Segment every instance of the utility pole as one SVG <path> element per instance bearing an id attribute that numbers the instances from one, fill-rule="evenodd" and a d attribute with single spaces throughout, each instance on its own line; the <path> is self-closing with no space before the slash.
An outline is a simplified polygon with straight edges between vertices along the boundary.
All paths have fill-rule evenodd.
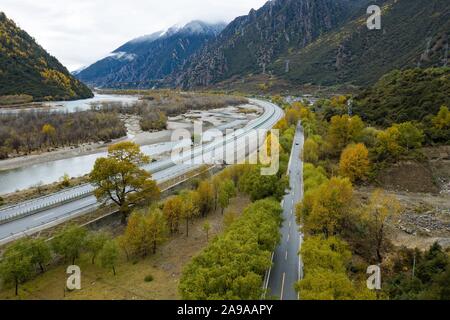
<path id="1" fill-rule="evenodd" d="M 286 60 L 285 65 L 285 73 L 289 73 L 290 69 L 290 60 Z"/>

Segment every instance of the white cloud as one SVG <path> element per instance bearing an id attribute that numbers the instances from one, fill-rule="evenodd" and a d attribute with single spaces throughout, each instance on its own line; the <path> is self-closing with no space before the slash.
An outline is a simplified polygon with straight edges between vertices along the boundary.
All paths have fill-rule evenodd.
<path id="1" fill-rule="evenodd" d="M 120 0 L 1 0 L 0 10 L 36 39 L 41 45 L 72 71 L 91 63 L 106 55 L 124 43 L 136 37 L 162 30 L 176 24 L 183 24 L 197 19 L 209 22 L 229 21 L 238 16 L 246 14 L 253 8 L 260 8 L 267 0 L 130 0 L 126 1 Z"/>

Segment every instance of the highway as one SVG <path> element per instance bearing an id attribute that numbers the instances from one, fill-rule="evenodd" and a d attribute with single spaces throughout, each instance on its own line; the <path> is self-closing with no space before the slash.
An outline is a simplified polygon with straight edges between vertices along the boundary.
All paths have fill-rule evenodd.
<path id="1" fill-rule="evenodd" d="M 91 212 L 100 206 L 92 192 L 95 188 L 88 183 L 80 186 L 67 189 L 52 195 L 27 201 L 17 205 L 0 209 L 0 245 L 18 238 L 35 233 L 81 215 Z M 264 114 L 259 118 L 249 122 L 243 129 L 238 130 L 232 135 L 217 139 L 208 144 L 194 148 L 191 152 L 153 163 L 144 167 L 148 171 L 152 173 L 154 181 L 161 183 L 180 176 L 201 166 L 207 158 L 211 163 L 218 162 L 222 163 L 221 159 L 225 151 L 233 150 L 232 155 L 238 154 L 237 158 L 242 161 L 242 154 L 246 156 L 254 152 L 256 148 L 252 149 L 246 149 L 245 140 L 254 140 L 254 129 L 266 131 L 271 129 L 282 117 L 284 113 L 279 107 L 269 102 L 254 99 L 250 99 L 250 103 L 258 105 L 264 109 Z"/>
<path id="2" fill-rule="evenodd" d="M 303 128 L 299 125 L 297 128 L 292 150 L 289 164 L 290 188 L 289 194 L 285 196 L 282 203 L 283 209 L 283 224 L 281 230 L 282 237 L 281 242 L 274 252 L 273 259 L 273 265 L 268 274 L 267 285 L 267 293 L 266 298 L 277 298 L 281 300 L 298 300 L 298 295 L 293 286 L 303 277 L 302 273 L 303 268 L 299 252 L 303 239 L 296 221 L 295 206 L 303 199 L 303 163 L 300 157 L 303 149 L 304 141 Z"/>

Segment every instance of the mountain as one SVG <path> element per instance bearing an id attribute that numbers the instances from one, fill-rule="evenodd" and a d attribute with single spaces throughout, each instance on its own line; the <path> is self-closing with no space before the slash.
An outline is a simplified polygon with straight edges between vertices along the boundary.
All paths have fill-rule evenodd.
<path id="1" fill-rule="evenodd" d="M 368 30 L 366 23 L 368 16 L 366 12 L 367 7 L 362 7 L 357 15 L 344 25 L 336 30 L 332 30 L 304 48 L 295 49 L 289 53 L 281 56 L 268 68 L 277 76 L 295 83 L 310 83 L 327 86 L 345 83 L 353 84 L 359 86 L 366 86 L 374 83 L 381 77 L 392 70 L 418 67 L 434 67 L 443 66 L 448 57 L 448 37 L 450 33 L 450 1 L 436 0 L 387 0 L 375 2 L 382 8 L 381 23 L 381 30 Z M 285 60 L 290 60 L 290 72 L 285 72 Z"/>
<path id="2" fill-rule="evenodd" d="M 189 60 L 182 69 L 174 73 L 166 82 L 174 86 L 189 88 L 212 86 L 221 88 L 234 87 L 249 87 L 255 83 L 284 87 L 306 85 L 318 85 L 329 86 L 340 85 L 369 86 L 373 84 L 385 74 L 395 69 L 405 69 L 419 66 L 425 68 L 443 66 L 448 59 L 448 38 L 450 31 L 450 2 L 439 0 L 380 0 L 376 1 L 354 0 L 277 0 L 268 2 L 258 10 L 252 10 L 248 15 L 235 19 L 215 40 L 210 42 Z M 368 18 L 367 9 L 370 4 L 378 4 L 382 9 L 381 30 L 368 30 L 366 23 Z"/>
<path id="3" fill-rule="evenodd" d="M 442 105 L 450 106 L 450 67 L 430 68 L 424 69 L 418 68 L 402 70 L 403 71 L 395 70 L 385 75 L 374 85 L 365 90 L 355 98 L 353 112 L 361 116 L 364 120 L 378 125 L 385 126 L 408 121 L 421 121 L 428 116 L 437 114 Z"/>
<path id="4" fill-rule="evenodd" d="M 19 28 L 12 20 L 8 19 L 4 13 L 0 12 L 0 98 L 8 100 L 5 96 L 22 95 L 32 96 L 34 101 L 49 100 L 68 100 L 92 97 L 93 95 L 89 88 L 79 81 L 75 79 L 61 63 L 55 58 L 50 55 L 40 46 L 35 41 L 29 34 Z"/>
<path id="5" fill-rule="evenodd" d="M 118 48 L 105 58 L 75 74 L 77 78 L 84 82 L 97 87 L 120 88 L 125 88 L 129 87 L 138 88 L 152 87 L 156 83 L 181 67 L 187 59 L 208 41 L 215 38 L 224 28 L 226 24 L 209 24 L 199 21 L 193 21 L 182 27 L 173 27 L 165 31 L 161 31 L 135 39 Z"/>
<path id="6" fill-rule="evenodd" d="M 235 77 L 256 73 L 270 72 L 272 63 L 283 54 L 304 48 L 322 35 L 335 29 L 343 23 L 353 11 L 367 1 L 361 0 L 276 0 L 267 2 L 261 9 L 251 10 L 248 15 L 237 18 L 227 26 L 215 41 L 211 41 L 192 57 L 182 70 L 173 75 L 171 80 L 174 85 L 190 88 L 201 86 L 206 86 Z"/>

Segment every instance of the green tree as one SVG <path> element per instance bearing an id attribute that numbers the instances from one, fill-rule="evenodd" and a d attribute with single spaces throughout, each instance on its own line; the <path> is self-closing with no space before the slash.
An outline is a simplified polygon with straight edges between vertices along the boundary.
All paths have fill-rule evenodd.
<path id="1" fill-rule="evenodd" d="M 117 243 L 113 240 L 109 240 L 107 241 L 106 241 L 102 249 L 99 254 L 99 257 L 100 263 L 102 267 L 112 269 L 114 276 L 116 275 L 116 265 L 119 258 L 119 251 Z"/>
<path id="2" fill-rule="evenodd" d="M 37 265 L 42 273 L 46 270 L 44 266 L 50 262 L 52 257 L 51 249 L 48 242 L 44 239 L 40 238 L 33 239 L 27 239 L 27 243 L 26 245 L 29 249 L 29 254 L 31 258 L 32 265 Z"/>
<path id="3" fill-rule="evenodd" d="M 407 122 L 396 125 L 399 130 L 399 144 L 408 152 L 412 149 L 417 149 L 421 147 L 424 140 L 424 132 L 417 127 L 414 123 L 410 122 Z"/>
<path id="4" fill-rule="evenodd" d="M 89 253 L 90 251 L 92 264 L 95 264 L 95 260 L 97 256 L 102 249 L 105 244 L 110 238 L 109 234 L 108 234 L 104 232 L 90 232 L 87 236 L 85 245 Z"/>
<path id="5" fill-rule="evenodd" d="M 222 212 L 222 216 L 224 214 L 224 210 L 230 205 L 230 202 L 232 198 L 236 197 L 237 193 L 236 188 L 232 180 L 228 179 L 224 181 L 220 184 L 219 190 L 219 194 L 218 198 L 220 207 L 221 207 Z"/>
<path id="6" fill-rule="evenodd" d="M 121 142 L 108 148 L 108 157 L 97 159 L 94 168 L 90 174 L 90 180 L 96 187 L 95 194 L 98 200 L 104 203 L 110 200 L 114 202 L 120 209 L 123 215 L 122 223 L 125 223 L 130 211 L 130 206 L 135 205 L 139 202 L 145 200 L 154 200 L 159 198 L 160 192 L 155 182 L 151 179 L 151 175 L 146 171 L 140 168 L 141 165 L 148 164 L 150 160 L 149 157 L 141 153 L 139 145 L 130 142 Z"/>
<path id="7" fill-rule="evenodd" d="M 205 232 L 206 236 L 207 243 L 209 240 L 209 233 L 211 229 L 211 225 L 207 220 L 203 225 L 203 231 Z"/>
<path id="8" fill-rule="evenodd" d="M 19 290 L 19 285 L 23 283 L 29 279 L 33 274 L 33 266 L 32 259 L 29 253 L 28 241 L 24 240 L 20 240 L 6 248 L 1 260 L 0 265 L 0 276 L 6 284 L 12 283 L 15 287 L 15 294 L 17 297 Z"/>
<path id="9" fill-rule="evenodd" d="M 405 151 L 403 147 L 399 144 L 400 138 L 400 133 L 399 128 L 394 126 L 387 129 L 378 133 L 377 140 L 377 144 L 375 148 L 376 153 L 381 161 L 382 160 L 389 159 L 398 160 Z"/>
<path id="10" fill-rule="evenodd" d="M 303 151 L 303 160 L 306 162 L 312 163 L 316 163 L 319 159 L 319 145 L 314 139 L 310 138 L 309 138 L 305 141 Z"/>
<path id="11" fill-rule="evenodd" d="M 74 265 L 77 258 L 79 258 L 81 252 L 85 246 L 87 232 L 85 228 L 74 225 L 65 227 L 65 228 L 56 234 L 52 241 L 52 246 L 55 253 L 59 254 L 64 257 L 66 261 L 70 260 Z"/>
<path id="12" fill-rule="evenodd" d="M 450 112 L 448 108 L 449 107 L 442 105 L 444 106 L 441 106 L 440 110 L 436 116 L 432 118 L 432 122 L 435 128 L 439 130 L 443 130 L 449 128 L 450 128 Z"/>
<path id="13" fill-rule="evenodd" d="M 274 197 L 280 200 L 284 196 L 286 188 L 288 187 L 288 181 L 286 177 L 281 178 L 275 175 L 264 176 L 260 174 L 261 166 L 252 166 L 251 169 L 243 174 L 239 182 L 239 189 L 245 193 L 250 196 L 252 201 L 255 201 L 269 197 Z"/>

